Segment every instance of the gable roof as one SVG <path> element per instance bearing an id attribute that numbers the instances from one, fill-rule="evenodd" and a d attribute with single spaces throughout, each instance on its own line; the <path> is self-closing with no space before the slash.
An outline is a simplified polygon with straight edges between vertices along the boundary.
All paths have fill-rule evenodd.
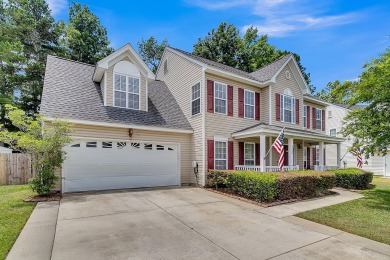
<path id="1" fill-rule="evenodd" d="M 99 83 L 93 82 L 92 77 L 95 67 L 91 65 L 52 56 L 48 55 L 47 61 L 40 113 L 46 116 L 89 121 L 93 122 L 155 127 L 161 128 L 172 129 L 193 130 L 170 91 L 164 82 L 160 81 L 153 81 L 148 83 L 148 101 L 149 107 L 148 111 L 144 111 L 113 107 L 103 105 L 103 99 Z"/>
<path id="2" fill-rule="evenodd" d="M 265 82 L 271 80 L 284 66 L 290 58 L 292 58 L 293 54 L 288 54 L 261 68 L 251 73 L 250 74 L 257 78 L 261 81 Z"/>

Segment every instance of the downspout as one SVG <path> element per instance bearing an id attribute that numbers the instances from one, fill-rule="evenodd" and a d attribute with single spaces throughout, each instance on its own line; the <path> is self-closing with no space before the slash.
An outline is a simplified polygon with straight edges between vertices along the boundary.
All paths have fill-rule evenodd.
<path id="1" fill-rule="evenodd" d="M 206 106 L 206 93 L 207 95 L 206 86 L 206 81 L 205 72 L 206 68 L 204 67 L 202 67 L 202 80 L 203 84 L 202 88 L 203 92 L 202 117 L 202 170 L 203 178 L 202 183 L 204 187 L 206 183 L 206 154 L 205 156 L 206 151 L 205 147 L 206 145 L 205 126 L 205 118 L 206 112 L 205 114 Z"/>

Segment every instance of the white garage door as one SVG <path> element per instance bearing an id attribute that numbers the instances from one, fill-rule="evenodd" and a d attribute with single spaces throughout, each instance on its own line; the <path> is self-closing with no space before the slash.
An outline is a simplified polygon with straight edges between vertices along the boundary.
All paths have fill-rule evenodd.
<path id="1" fill-rule="evenodd" d="M 179 146 L 176 144 L 170 144 L 150 142 L 108 141 L 80 140 L 73 142 L 70 146 L 65 149 L 67 153 L 63 166 L 62 172 L 63 176 L 63 192 L 70 192 L 94 190 L 100 190 L 132 188 L 180 185 L 179 166 Z"/>

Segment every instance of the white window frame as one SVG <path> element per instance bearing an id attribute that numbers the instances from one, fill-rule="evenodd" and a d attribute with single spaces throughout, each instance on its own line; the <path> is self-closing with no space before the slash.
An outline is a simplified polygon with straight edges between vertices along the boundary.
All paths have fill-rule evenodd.
<path id="1" fill-rule="evenodd" d="M 329 135 L 335 137 L 337 136 L 337 129 L 335 128 L 331 129 L 330 130 Z M 332 131 L 334 131 L 334 135 L 332 135 Z"/>
<path id="2" fill-rule="evenodd" d="M 137 110 L 141 110 L 141 81 L 139 77 L 132 76 L 120 73 L 113 73 L 113 102 L 112 100 L 113 107 L 125 108 L 128 109 Z M 115 76 L 117 75 L 126 77 L 126 90 L 124 91 L 115 89 Z M 115 105 L 115 92 L 119 92 L 126 93 L 126 106 L 124 107 Z M 130 108 L 128 102 L 128 96 L 129 94 L 138 95 L 138 109 L 136 108 Z M 129 91 L 129 78 L 136 79 L 138 80 L 138 93 L 132 92 Z"/>
<path id="3" fill-rule="evenodd" d="M 218 140 L 214 140 L 214 169 L 219 170 L 227 170 L 228 168 L 228 141 L 226 140 L 216 139 Z M 225 143 L 226 149 L 225 159 L 221 159 L 216 157 L 216 145 L 217 147 L 216 143 Z M 225 161 L 225 169 L 217 169 L 217 161 Z"/>
<path id="4" fill-rule="evenodd" d="M 320 155 L 319 151 L 319 147 L 317 146 L 316 146 L 316 165 L 319 166 L 319 153 Z"/>
<path id="5" fill-rule="evenodd" d="M 190 110 L 191 116 L 195 116 L 199 114 L 201 114 L 202 109 L 201 94 L 201 85 L 199 81 L 198 83 L 194 84 L 191 88 L 190 94 L 191 96 L 190 95 L 191 103 L 191 112 Z M 195 114 L 193 114 L 193 105 L 194 101 L 198 100 L 199 98 L 199 103 L 200 107 L 199 108 L 199 112 Z M 193 100 L 193 95 L 194 91 L 193 90 L 195 86 L 196 86 L 199 85 L 199 97 L 194 99 Z"/>
<path id="6" fill-rule="evenodd" d="M 332 118 L 332 110 L 328 110 L 328 118 Z"/>
<path id="7" fill-rule="evenodd" d="M 214 113 L 218 114 L 227 115 L 228 105 L 228 101 L 227 84 L 215 81 L 214 82 Z M 216 96 L 216 85 L 218 84 L 224 86 L 225 91 L 226 95 L 225 94 L 226 98 L 225 99 L 217 97 Z M 219 100 L 224 100 L 225 102 L 225 113 L 217 112 L 216 111 L 216 102 L 217 98 Z"/>
<path id="8" fill-rule="evenodd" d="M 295 115 L 296 111 L 295 113 L 296 108 L 295 99 L 293 96 L 285 95 L 286 94 L 281 94 L 280 97 L 280 108 L 281 118 L 281 122 L 292 124 L 296 124 Z M 285 98 L 289 98 L 291 99 L 291 122 L 285 121 L 284 114 L 284 109 L 285 111 L 284 104 L 284 100 Z M 288 111 L 290 111 L 290 110 L 285 109 Z"/>
<path id="9" fill-rule="evenodd" d="M 307 107 L 305 104 L 303 107 L 303 124 L 304 128 L 307 128 Z"/>
<path id="10" fill-rule="evenodd" d="M 255 93 L 254 91 L 246 90 L 245 88 L 244 93 L 244 118 L 253 119 L 255 119 L 255 101 L 256 103 L 255 97 Z M 247 104 L 246 101 L 246 94 L 247 92 L 252 94 L 253 96 L 253 105 L 251 104 Z M 246 116 L 247 106 L 248 106 L 252 107 L 253 111 L 253 117 L 248 117 Z"/>
<path id="11" fill-rule="evenodd" d="M 244 142 L 244 165 L 253 166 L 257 165 L 256 164 L 256 147 L 255 143 L 251 142 Z M 246 159 L 246 146 L 248 145 L 252 145 L 253 147 L 253 160 L 249 159 Z M 249 164 L 245 163 L 248 161 L 253 161 L 253 164 Z"/>
<path id="12" fill-rule="evenodd" d="M 322 130 L 322 111 L 324 110 L 317 108 L 316 109 L 316 130 Z M 318 120 L 320 121 L 320 124 L 318 124 Z M 320 119 L 318 119 L 318 115 L 320 115 L 319 118 Z M 317 126 L 321 125 L 320 126 L 320 127 Z"/>

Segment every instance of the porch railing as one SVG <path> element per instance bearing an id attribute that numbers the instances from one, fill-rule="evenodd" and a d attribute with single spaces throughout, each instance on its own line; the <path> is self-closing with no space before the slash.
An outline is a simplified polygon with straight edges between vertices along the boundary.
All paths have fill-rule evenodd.
<path id="1" fill-rule="evenodd" d="M 280 168 L 277 166 L 266 166 L 265 169 L 266 167 L 266 172 L 280 172 Z M 293 166 L 285 166 L 283 167 L 283 171 L 288 171 L 299 170 L 299 166 L 297 165 Z"/>
<path id="2" fill-rule="evenodd" d="M 236 165 L 235 168 L 235 170 L 244 171 L 250 171 L 261 172 L 261 166 L 257 166 L 243 165 Z"/>
<path id="3" fill-rule="evenodd" d="M 320 166 L 314 165 L 314 170 L 317 171 L 326 171 L 334 169 L 338 169 L 340 167 L 336 166 L 327 166 L 323 165 L 325 166 Z"/>

